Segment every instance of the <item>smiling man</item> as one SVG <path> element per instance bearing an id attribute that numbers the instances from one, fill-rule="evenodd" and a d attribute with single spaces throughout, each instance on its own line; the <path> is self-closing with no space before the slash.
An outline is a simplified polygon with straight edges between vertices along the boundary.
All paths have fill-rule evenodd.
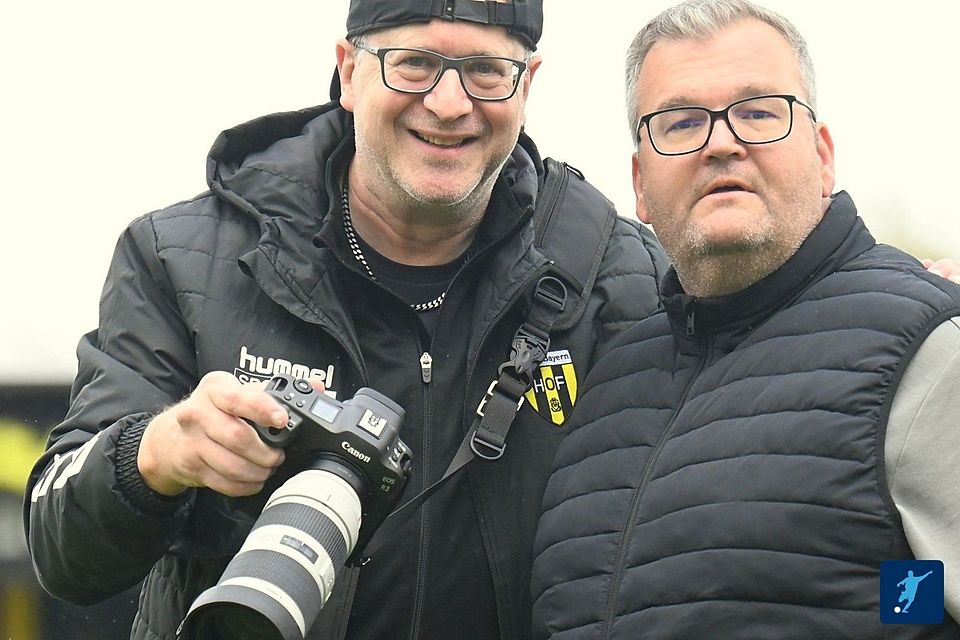
<path id="1" fill-rule="evenodd" d="M 445 264 L 462 254 L 472 241 L 486 212 L 496 180 L 519 138 L 528 91 L 540 61 L 521 40 L 472 21 L 434 22 L 389 28 L 338 43 L 337 54 L 343 94 L 339 102 L 354 115 L 357 152 L 349 170 L 349 209 L 357 232 L 385 257 L 406 264 Z M 482 58 L 462 61 L 456 72 L 443 72 L 445 64 L 480 53 Z"/>
<path id="2" fill-rule="evenodd" d="M 828 128 L 817 118 L 812 66 L 803 39 L 789 21 L 742 0 L 690 0 L 664 12 L 640 31 L 628 53 L 628 103 L 637 146 L 632 165 L 639 218 L 652 224 L 674 264 L 661 285 L 663 311 L 625 331 L 621 341 L 590 371 L 570 434 L 559 447 L 555 471 L 548 483 L 535 548 L 533 579 L 535 638 L 573 638 L 956 638 L 960 605 L 959 478 L 956 453 L 960 448 L 960 286 L 930 275 L 914 258 L 874 242 L 846 192 L 834 193 L 834 147 Z M 882 626 L 880 605 L 882 561 L 938 559 L 947 567 L 943 624 Z"/>
<path id="3" fill-rule="evenodd" d="M 209 193 L 135 220 L 118 244 L 101 303 L 100 327 L 82 340 L 70 415 L 54 432 L 31 478 L 26 509 L 28 538 L 40 581 L 51 593 L 78 604 L 100 600 L 144 580 L 132 638 L 172 640 L 194 598 L 217 581 L 246 538 L 267 496 L 301 468 L 291 461 L 303 457 L 296 441 L 283 452 L 263 444 L 244 419 L 279 428 L 288 416 L 265 391 L 247 383 L 285 372 L 312 378 L 343 401 L 368 386 L 397 402 L 407 413 L 399 436 L 412 450 L 413 472 L 404 497 L 411 497 L 441 478 L 459 450 L 483 454 L 430 497 L 417 513 L 394 528 L 367 565 L 338 568 L 332 594 L 323 605 L 319 568 L 296 590 L 245 574 L 244 597 L 264 603 L 312 639 L 526 639 L 530 633 L 529 581 L 532 543 L 542 491 L 576 396 L 576 382 L 607 348 L 619 328 L 652 314 L 666 258 L 648 229 L 616 217 L 611 205 L 574 170 L 542 159 L 523 128 L 526 101 L 541 60 L 534 52 L 542 27 L 542 0 L 490 2 L 471 0 L 351 0 L 345 38 L 336 44 L 335 101 L 303 111 L 270 115 L 228 130 L 216 141 L 208 160 Z M 271 547 L 271 567 L 295 566 L 276 577 L 293 580 L 302 565 L 337 554 L 294 536 Z M 319 484 L 297 499 L 325 503 L 315 521 L 347 520 Z M 343 447 L 350 465 L 365 464 L 371 453 Z M 262 637 L 251 626 L 241 628 L 243 639 Z M 313 625 L 304 612 L 324 606 Z"/>

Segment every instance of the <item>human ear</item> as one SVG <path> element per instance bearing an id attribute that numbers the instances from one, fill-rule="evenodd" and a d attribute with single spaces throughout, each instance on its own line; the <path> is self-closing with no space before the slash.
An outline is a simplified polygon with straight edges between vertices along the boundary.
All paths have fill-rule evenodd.
<path id="1" fill-rule="evenodd" d="M 818 122 L 816 126 L 816 145 L 821 167 L 822 197 L 831 197 L 835 186 L 836 180 L 834 160 L 834 146 L 831 135 L 828 128 L 825 124 Z"/>
<path id="2" fill-rule="evenodd" d="M 645 224 L 650 224 L 650 217 L 646 207 L 643 195 L 643 187 L 640 167 L 639 152 L 634 152 L 632 156 L 632 178 L 635 197 L 636 214 L 638 219 Z"/>
<path id="3" fill-rule="evenodd" d="M 345 110 L 353 112 L 354 107 L 354 95 L 352 79 L 356 66 L 356 49 L 347 39 L 342 39 L 337 42 L 336 47 L 337 71 L 339 75 L 341 90 L 341 95 L 339 99 L 341 105 Z"/>

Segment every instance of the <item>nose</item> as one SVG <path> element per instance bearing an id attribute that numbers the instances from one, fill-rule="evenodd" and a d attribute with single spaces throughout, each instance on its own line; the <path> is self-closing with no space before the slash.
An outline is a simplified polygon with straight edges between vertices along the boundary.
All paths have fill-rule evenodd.
<path id="1" fill-rule="evenodd" d="M 714 122 L 710 137 L 704 150 L 709 157 L 723 158 L 733 156 L 743 157 L 746 153 L 745 145 L 735 136 L 728 122 L 724 119 L 720 118 L 716 118 Z"/>
<path id="2" fill-rule="evenodd" d="M 423 103 L 426 108 L 431 111 L 441 120 L 454 120 L 470 113 L 473 109 L 473 102 L 469 95 L 464 90 L 456 69 L 446 69 L 441 76 L 437 84 L 429 93 L 425 95 Z"/>

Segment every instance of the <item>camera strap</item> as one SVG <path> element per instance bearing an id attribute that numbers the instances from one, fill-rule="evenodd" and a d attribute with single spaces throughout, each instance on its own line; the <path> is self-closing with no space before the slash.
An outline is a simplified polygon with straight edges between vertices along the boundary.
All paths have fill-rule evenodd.
<path id="1" fill-rule="evenodd" d="M 557 278 L 546 274 L 538 280 L 527 316 L 513 337 L 510 357 L 498 367 L 498 378 L 491 383 L 476 410 L 476 415 L 459 448 L 442 477 L 413 498 L 394 510 L 380 525 L 363 550 L 360 562 L 365 564 L 385 541 L 396 535 L 396 529 L 403 523 L 436 491 L 477 457 L 490 461 L 498 459 L 504 454 L 507 434 L 516 415 L 523 403 L 525 393 L 532 384 L 534 373 L 546 357 L 550 341 L 549 334 L 556 320 L 565 307 L 567 292 L 565 285 Z"/>
<path id="2" fill-rule="evenodd" d="M 589 184 L 578 171 L 549 157 L 544 160 L 546 170 L 534 215 L 535 243 L 551 261 L 549 271 L 537 281 L 525 319 L 513 337 L 509 358 L 498 367 L 498 378 L 492 381 L 478 406 L 472 423 L 443 476 L 416 496 L 393 511 L 380 525 L 363 550 L 352 555 L 365 564 L 386 541 L 397 535 L 397 530 L 431 495 L 476 458 L 492 462 L 503 456 L 508 432 L 524 401 L 524 395 L 533 383 L 533 376 L 546 357 L 549 348 L 551 331 L 559 327 L 568 328 L 579 320 L 594 284 L 616 220 L 616 213 L 612 205 Z M 564 280 L 573 285 L 580 298 L 573 301 Z M 579 178 L 571 189 L 570 173 Z M 598 207 L 598 196 L 608 207 Z"/>

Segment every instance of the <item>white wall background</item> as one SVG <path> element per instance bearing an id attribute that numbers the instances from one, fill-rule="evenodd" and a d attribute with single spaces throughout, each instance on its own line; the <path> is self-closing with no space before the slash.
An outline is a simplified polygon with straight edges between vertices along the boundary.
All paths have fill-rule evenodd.
<path id="1" fill-rule="evenodd" d="M 98 295 L 116 239 L 130 218 L 203 191 L 205 153 L 220 130 L 268 112 L 294 109 L 325 102 L 334 62 L 333 45 L 344 29 L 347 0 L 282 0 L 271 4 L 246 0 L 169 0 L 161 4 L 120 0 L 35 0 L 7 5 L 0 16 L 0 56 L 3 72 L 1 172 L 3 179 L 3 220 L 0 259 L 0 384 L 68 382 L 75 373 L 74 348 L 81 333 L 96 327 Z M 960 207 L 955 196 L 960 145 L 960 91 L 958 83 L 960 4 L 950 0 L 881 3 L 870 0 L 767 0 L 766 5 L 787 15 L 806 35 L 819 72 L 819 117 L 830 125 L 836 142 L 839 187 L 850 190 L 877 238 L 923 254 L 960 256 Z M 623 108 L 622 59 L 631 37 L 653 15 L 673 2 L 657 0 L 608 0 L 597 4 L 575 0 L 547 0 L 545 33 L 539 49 L 544 58 L 528 108 L 528 129 L 544 153 L 573 163 L 613 199 L 622 214 L 633 214 L 629 161 L 631 150 Z"/>

